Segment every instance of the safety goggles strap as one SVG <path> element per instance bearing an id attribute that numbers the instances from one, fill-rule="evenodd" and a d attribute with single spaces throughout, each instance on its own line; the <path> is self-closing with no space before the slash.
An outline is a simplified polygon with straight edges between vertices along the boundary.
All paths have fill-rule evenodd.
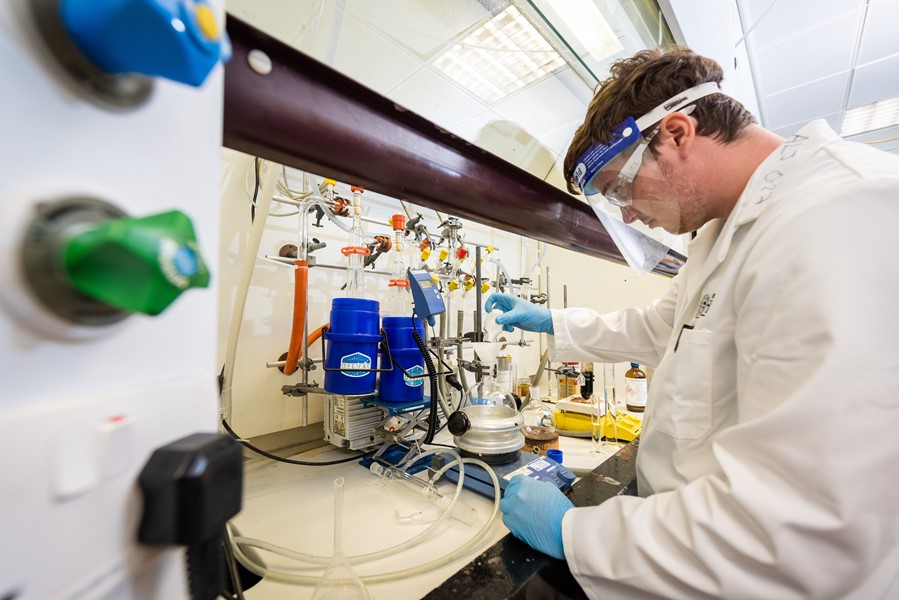
<path id="1" fill-rule="evenodd" d="M 652 125 L 662 120 L 664 117 L 677 111 L 682 107 L 704 97 L 718 93 L 722 93 L 716 82 L 708 82 L 693 87 L 680 94 L 677 95 L 658 106 L 643 116 L 636 120 L 637 126 L 642 133 Z"/>

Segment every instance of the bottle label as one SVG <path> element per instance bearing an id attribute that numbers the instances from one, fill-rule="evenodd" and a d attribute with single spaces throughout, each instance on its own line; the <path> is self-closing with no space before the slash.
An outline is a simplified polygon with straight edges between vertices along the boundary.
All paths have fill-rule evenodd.
<path id="1" fill-rule="evenodd" d="M 579 393 L 580 385 L 578 382 L 578 377 L 574 376 L 562 376 L 557 378 L 558 388 L 558 396 L 562 398 Z"/>
<path id="2" fill-rule="evenodd" d="M 357 352 L 341 357 L 340 362 L 340 367 L 343 371 L 342 374 L 348 377 L 363 377 L 367 375 L 371 372 L 372 359 L 368 356 L 359 352 Z M 352 370 L 348 370 L 353 368 L 366 369 L 358 371 Z"/>
<path id="3" fill-rule="evenodd" d="M 413 377 L 416 376 L 420 376 L 424 374 L 424 368 L 419 365 L 415 365 L 405 371 L 413 378 L 404 374 L 403 378 L 406 386 L 413 387 L 420 387 L 424 384 L 424 379 L 420 377 Z"/>
<path id="4" fill-rule="evenodd" d="M 647 403 L 647 379 L 638 379 L 625 377 L 625 401 L 628 406 L 645 407 Z"/>

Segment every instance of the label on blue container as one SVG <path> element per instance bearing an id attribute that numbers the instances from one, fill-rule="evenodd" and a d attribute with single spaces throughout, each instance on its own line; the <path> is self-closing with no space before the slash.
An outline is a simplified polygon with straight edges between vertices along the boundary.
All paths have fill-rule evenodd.
<path id="1" fill-rule="evenodd" d="M 369 370 L 371 369 L 372 361 L 370 357 L 359 352 L 357 352 L 343 356 L 340 360 L 340 369 L 359 368 Z M 342 374 L 349 377 L 362 377 L 368 375 L 370 371 L 342 371 Z"/>
<path id="2" fill-rule="evenodd" d="M 418 387 L 422 386 L 424 382 L 424 378 L 416 378 L 410 377 L 405 374 L 402 376 L 406 385 L 412 387 Z M 406 373 L 412 376 L 424 375 L 424 368 L 418 364 L 413 367 L 406 369 Z"/>

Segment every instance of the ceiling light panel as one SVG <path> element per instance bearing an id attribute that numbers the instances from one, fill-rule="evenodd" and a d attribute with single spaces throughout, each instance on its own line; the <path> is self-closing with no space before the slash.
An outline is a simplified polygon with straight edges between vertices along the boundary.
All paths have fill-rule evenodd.
<path id="1" fill-rule="evenodd" d="M 894 97 L 875 102 L 846 111 L 841 130 L 841 136 L 845 137 L 859 134 L 865 132 L 892 126 L 899 125 L 899 97 Z"/>
<path id="2" fill-rule="evenodd" d="M 451 46 L 434 60 L 434 66 L 485 103 L 492 104 L 533 82 L 550 74 L 566 64 L 562 58 L 514 6 L 510 6 L 476 29 L 460 42 Z"/>
<path id="3" fill-rule="evenodd" d="M 549 4 L 585 48 L 589 54 L 595 61 L 600 62 L 622 51 L 624 47 L 614 31 L 596 5 L 592 0 L 549 0 Z"/>

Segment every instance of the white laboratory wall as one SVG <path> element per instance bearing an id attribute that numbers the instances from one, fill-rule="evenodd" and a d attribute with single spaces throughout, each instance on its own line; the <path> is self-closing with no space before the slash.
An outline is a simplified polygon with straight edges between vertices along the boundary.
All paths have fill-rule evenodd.
<path id="1" fill-rule="evenodd" d="M 314 395 L 309 398 L 308 417 L 304 423 L 302 399 L 283 395 L 280 387 L 301 381 L 301 372 L 286 376 L 274 368 L 266 368 L 265 363 L 277 360 L 287 350 L 291 330 L 294 288 L 292 267 L 277 265 L 260 257 L 277 254 L 282 245 L 298 243 L 299 219 L 297 215 L 268 218 L 257 257 L 248 256 L 246 250 L 251 228 L 250 206 L 254 181 L 252 157 L 225 148 L 222 152 L 222 169 L 220 214 L 222 229 L 218 275 L 220 305 L 219 318 L 219 366 L 223 360 L 230 320 L 237 294 L 238 276 L 242 261 L 253 260 L 255 264 L 245 307 L 235 364 L 232 426 L 242 436 L 253 437 L 308 425 L 304 439 L 320 434 L 322 417 L 322 396 Z M 522 237 L 464 220 L 464 239 L 498 248 L 492 257 L 500 259 L 514 279 L 531 266 L 522 264 Z M 346 278 L 345 271 L 314 266 L 309 272 L 309 332 L 328 321 L 331 299 L 344 295 L 340 289 Z M 387 223 L 391 215 L 404 212 L 399 200 L 367 191 L 363 195 L 363 213 L 385 224 L 363 223 L 366 233 L 394 236 Z M 327 243 L 327 247 L 312 254 L 318 263 L 345 266 L 346 262 L 339 249 L 348 244 L 348 235 L 324 218 L 322 228 L 310 227 L 310 236 Z M 448 295 L 450 333 L 456 334 L 456 310 L 465 310 L 464 333 L 474 330 L 475 292 L 464 294 L 459 290 Z M 521 337 L 516 334 L 507 349 L 521 372 L 533 373 L 538 361 L 540 348 L 536 335 L 528 334 L 529 346 L 516 345 Z M 366 297 L 382 301 L 387 297 L 389 277 L 366 272 Z M 439 234 L 439 221 L 435 211 L 407 203 L 413 214 L 420 212 L 431 233 Z M 290 186 L 299 189 L 302 185 L 302 173 L 288 168 Z M 482 275 L 495 280 L 497 266 L 485 261 Z M 382 255 L 375 264 L 375 270 L 389 270 L 390 255 Z M 272 203 L 271 214 L 295 212 L 290 206 Z M 338 182 L 337 190 L 342 197 L 352 198 L 348 183 Z M 310 374 L 310 380 L 323 384 L 321 366 Z M 312 358 L 321 358 L 321 345 L 318 341 L 309 352 Z M 471 254 L 466 271 L 473 272 L 474 247 L 469 247 Z M 311 183 L 316 186 L 324 177 L 310 174 Z M 409 245 L 416 245 L 409 236 Z"/>

